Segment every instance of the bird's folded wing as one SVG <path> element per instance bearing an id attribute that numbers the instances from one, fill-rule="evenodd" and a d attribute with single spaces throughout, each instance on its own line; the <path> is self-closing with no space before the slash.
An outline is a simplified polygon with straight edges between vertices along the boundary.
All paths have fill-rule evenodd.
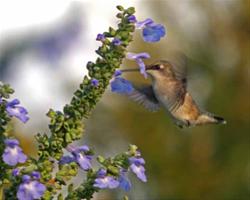
<path id="1" fill-rule="evenodd" d="M 159 103 L 154 94 L 152 86 L 145 86 L 141 87 L 138 87 L 133 90 L 134 91 L 129 94 L 126 95 L 132 100 L 143 106 L 143 107 L 152 112 L 154 112 L 158 111 L 160 107 Z"/>
<path id="2" fill-rule="evenodd" d="M 171 112 L 179 108 L 183 103 L 185 98 L 186 90 L 185 86 L 179 82 L 176 82 L 175 86 L 175 90 L 174 88 L 170 93 L 170 91 L 166 94 L 167 100 L 166 98 L 167 106 L 167 107 Z"/>

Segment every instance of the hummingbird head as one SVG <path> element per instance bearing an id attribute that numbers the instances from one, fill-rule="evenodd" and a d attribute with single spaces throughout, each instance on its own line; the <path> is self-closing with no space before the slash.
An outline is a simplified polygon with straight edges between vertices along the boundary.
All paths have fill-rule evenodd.
<path id="1" fill-rule="evenodd" d="M 174 77 L 174 73 L 172 69 L 172 66 L 170 62 L 163 60 L 159 60 L 161 61 L 158 61 L 150 65 L 146 66 L 146 69 L 147 73 L 151 75 L 154 79 L 170 77 Z"/>

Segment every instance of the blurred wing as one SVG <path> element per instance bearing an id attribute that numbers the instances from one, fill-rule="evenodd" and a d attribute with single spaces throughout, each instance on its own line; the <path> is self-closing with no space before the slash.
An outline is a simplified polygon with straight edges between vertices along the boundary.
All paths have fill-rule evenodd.
<path id="1" fill-rule="evenodd" d="M 177 80 L 181 81 L 181 83 L 185 85 L 186 88 L 187 84 L 187 62 L 188 60 L 184 53 L 179 53 L 174 55 L 170 62 L 172 64 L 172 68 L 174 73 Z"/>
<path id="2" fill-rule="evenodd" d="M 134 89 L 133 92 L 132 92 L 126 95 L 130 98 L 130 99 L 136 102 L 141 105 L 148 110 L 152 112 L 155 112 L 159 110 L 160 106 L 158 101 L 155 96 L 152 86 L 146 86 L 142 87 L 139 87 Z"/>

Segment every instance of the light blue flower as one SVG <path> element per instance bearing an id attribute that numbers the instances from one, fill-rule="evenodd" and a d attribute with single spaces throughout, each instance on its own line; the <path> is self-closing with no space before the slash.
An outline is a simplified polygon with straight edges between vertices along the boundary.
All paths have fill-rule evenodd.
<path id="1" fill-rule="evenodd" d="M 141 29 L 144 28 L 144 27 L 154 23 L 154 21 L 152 19 L 148 18 L 146 20 L 142 21 L 136 23 L 136 27 L 137 29 Z"/>
<path id="2" fill-rule="evenodd" d="M 92 156 L 90 155 L 88 155 L 89 149 L 89 147 L 85 145 L 78 147 L 72 146 L 74 145 L 69 145 L 67 148 L 68 151 L 71 152 L 72 156 L 63 156 L 59 162 L 59 164 L 65 164 L 73 162 L 79 163 L 78 164 L 82 169 L 86 171 L 90 169 L 92 167 L 91 163 L 92 159 Z"/>
<path id="3" fill-rule="evenodd" d="M 97 178 L 95 179 L 94 186 L 95 187 L 102 189 L 106 188 L 113 189 L 118 187 L 120 183 L 119 182 L 119 181 L 112 176 L 107 175 L 107 174 L 106 170 L 102 169 L 100 169 L 97 174 Z"/>
<path id="4" fill-rule="evenodd" d="M 130 190 L 132 186 L 130 180 L 127 178 L 126 173 L 127 171 L 123 169 L 120 171 L 119 183 L 121 184 L 119 186 L 126 191 L 129 191 Z"/>
<path id="5" fill-rule="evenodd" d="M 105 39 L 105 38 L 104 34 L 98 34 L 96 38 L 97 41 L 104 41 Z"/>
<path id="6" fill-rule="evenodd" d="M 121 94 L 130 94 L 134 89 L 131 83 L 127 80 L 121 77 L 115 77 L 111 82 L 111 91 L 114 92 Z"/>
<path id="7" fill-rule="evenodd" d="M 12 176 L 18 176 L 20 173 L 21 169 L 20 168 L 16 168 L 12 170 Z"/>
<path id="8" fill-rule="evenodd" d="M 99 84 L 99 80 L 98 80 L 94 78 L 91 80 L 91 85 L 95 87 L 97 87 Z"/>
<path id="9" fill-rule="evenodd" d="M 112 44 L 116 46 L 118 46 L 122 44 L 121 40 L 117 38 L 115 38 L 112 40 Z"/>
<path id="10" fill-rule="evenodd" d="M 132 171 L 132 172 L 136 174 L 136 175 L 141 181 L 146 182 L 147 180 L 145 173 L 145 167 L 144 169 L 145 161 L 143 158 L 139 157 L 131 157 L 130 159 L 129 157 L 130 164 L 130 168 Z"/>
<path id="11" fill-rule="evenodd" d="M 35 179 L 40 179 L 41 177 L 40 172 L 36 171 L 33 171 L 31 174 L 32 178 Z"/>
<path id="12" fill-rule="evenodd" d="M 131 23 L 136 23 L 137 21 L 135 16 L 134 15 L 130 15 L 128 18 L 128 21 Z"/>
<path id="13" fill-rule="evenodd" d="M 29 200 L 40 199 L 43 195 L 46 190 L 46 188 L 43 184 L 36 180 L 32 180 L 30 176 L 26 175 L 24 175 L 22 179 L 22 183 L 19 186 L 17 192 L 17 196 L 18 200 Z"/>
<path id="14" fill-rule="evenodd" d="M 122 75 L 122 71 L 120 70 L 116 70 L 114 74 L 114 77 L 118 77 L 118 76 Z"/>
<path id="15" fill-rule="evenodd" d="M 4 142 L 6 146 L 4 150 L 4 153 L 2 154 L 2 158 L 5 163 L 11 166 L 14 166 L 18 164 L 19 163 L 23 163 L 27 160 L 27 156 L 23 153 L 22 149 L 19 147 L 19 143 L 18 140 L 14 139 L 6 139 Z"/>
<path id="16" fill-rule="evenodd" d="M 148 18 L 146 20 L 139 22 L 136 23 L 136 28 L 138 29 L 142 29 L 142 36 L 144 41 L 152 43 L 152 42 L 156 42 L 160 41 L 161 38 L 165 36 L 166 32 L 166 30 L 164 26 L 163 25 L 154 23 L 154 21 L 152 19 Z"/>
<path id="17" fill-rule="evenodd" d="M 144 52 L 143 53 L 139 53 L 135 54 L 137 53 L 128 52 L 126 56 L 127 58 L 127 59 L 131 60 L 135 60 L 137 63 L 140 69 L 140 73 L 144 75 L 145 78 L 147 78 L 146 67 L 144 61 L 143 63 L 143 59 L 151 58 L 150 57 L 150 55 L 149 54 Z"/>
<path id="18" fill-rule="evenodd" d="M 26 115 L 28 114 L 27 110 L 24 107 L 17 105 L 21 103 L 20 102 L 18 99 L 15 99 L 9 102 L 7 102 L 6 106 L 6 110 L 9 116 L 12 117 L 14 116 L 20 120 L 24 123 L 26 123 L 29 119 L 30 118 Z"/>
<path id="19" fill-rule="evenodd" d="M 163 26 L 160 24 L 155 24 L 147 26 L 143 29 L 142 33 L 143 37 L 143 38 L 145 42 L 156 42 L 160 41 L 161 38 L 165 36 L 166 32 L 164 26 Z"/>

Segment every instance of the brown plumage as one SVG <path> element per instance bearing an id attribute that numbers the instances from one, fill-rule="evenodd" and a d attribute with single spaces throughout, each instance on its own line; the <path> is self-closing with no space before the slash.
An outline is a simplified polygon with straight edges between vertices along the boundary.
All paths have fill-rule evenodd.
<path id="1" fill-rule="evenodd" d="M 187 90 L 187 83 L 186 74 L 187 76 L 186 58 L 183 54 L 176 60 L 171 62 L 163 60 L 158 61 L 146 67 L 147 72 L 152 80 L 152 85 L 145 87 L 140 88 L 136 88 L 132 93 L 128 95 L 131 99 L 137 102 L 142 105 L 146 108 L 152 111 L 156 111 L 162 106 L 166 109 L 170 116 L 179 127 L 186 127 L 207 124 L 224 124 L 227 122 L 222 118 L 214 115 L 205 111 L 200 110 L 198 106 L 195 102 L 192 97 Z"/>

